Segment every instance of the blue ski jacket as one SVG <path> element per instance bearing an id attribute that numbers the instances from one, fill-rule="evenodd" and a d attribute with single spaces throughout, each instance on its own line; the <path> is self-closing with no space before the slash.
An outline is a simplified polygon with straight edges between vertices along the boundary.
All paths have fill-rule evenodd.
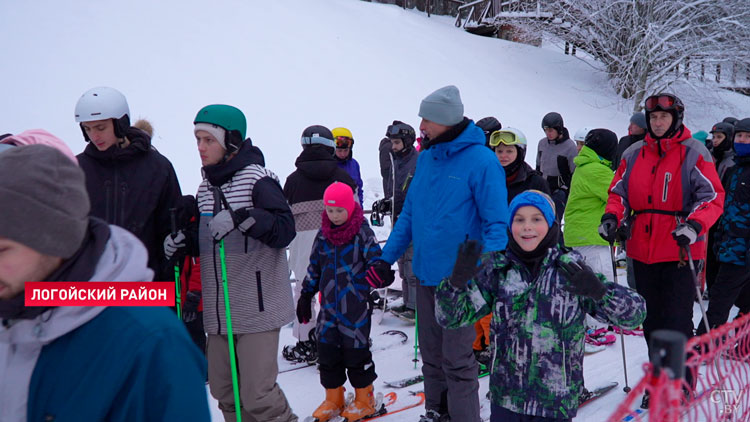
<path id="1" fill-rule="evenodd" d="M 421 284 L 427 286 L 436 286 L 451 273 L 459 245 L 467 237 L 482 241 L 484 252 L 505 250 L 507 242 L 507 229 L 508 209 L 505 173 L 494 153 L 485 147 L 485 137 L 483 131 L 467 118 L 453 129 L 464 128 L 454 139 L 437 143 L 437 138 L 418 157 L 416 173 L 407 194 L 403 209 L 383 251 L 382 260 L 392 264 L 405 252 L 411 241 L 414 245 L 413 269 Z"/>

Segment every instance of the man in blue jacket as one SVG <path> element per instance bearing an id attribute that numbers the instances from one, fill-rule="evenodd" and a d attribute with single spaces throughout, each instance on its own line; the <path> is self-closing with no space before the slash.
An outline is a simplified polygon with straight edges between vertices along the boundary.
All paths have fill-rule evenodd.
<path id="1" fill-rule="evenodd" d="M 209 421 L 210 417 L 205 388 L 206 362 L 175 315 L 165 307 L 25 307 L 24 302 L 24 282 L 29 281 L 150 281 L 154 273 L 147 267 L 148 253 L 142 243 L 131 233 L 89 215 L 90 205 L 83 172 L 72 160 L 56 149 L 43 145 L 31 145 L 10 148 L 0 154 L 0 305 L 0 421 L 31 421 Z"/>
<path id="2" fill-rule="evenodd" d="M 418 279 L 417 300 L 420 348 L 423 360 L 423 374 L 425 379 L 426 413 L 419 422 L 454 421 L 475 422 L 480 420 L 478 395 L 477 366 L 472 350 L 475 333 L 473 327 L 451 330 L 440 328 L 435 319 L 435 289 L 442 279 L 450 276 L 460 243 L 467 238 L 481 240 L 484 252 L 504 250 L 507 243 L 507 196 L 504 171 L 493 153 L 485 147 L 485 137 L 483 131 L 462 114 L 464 110 L 459 91 L 455 86 L 445 86 L 427 96 L 420 105 L 419 116 L 423 118 L 420 127 L 423 139 L 423 150 L 419 156 L 416 173 L 406 197 L 403 209 L 383 251 L 382 260 L 375 263 L 375 272 L 385 272 L 402 255 L 412 241 L 414 246 L 413 270 Z"/>

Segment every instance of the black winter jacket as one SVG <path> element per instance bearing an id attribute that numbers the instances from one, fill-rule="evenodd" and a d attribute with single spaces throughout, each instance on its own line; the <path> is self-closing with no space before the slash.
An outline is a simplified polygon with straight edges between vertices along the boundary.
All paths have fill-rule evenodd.
<path id="1" fill-rule="evenodd" d="M 620 139 L 617 146 L 616 154 L 612 162 L 612 167 L 615 172 L 619 166 L 623 154 L 626 149 L 637 142 L 641 141 L 645 139 L 645 133 L 640 135 L 627 135 L 621 138 Z"/>
<path id="2" fill-rule="evenodd" d="M 345 183 L 354 189 L 358 186 L 344 169 L 338 167 L 338 163 L 326 147 L 314 144 L 304 148 L 294 163 L 297 169 L 287 177 L 283 190 L 285 196 L 290 205 L 307 201 L 322 200 L 324 192 L 329 185 L 336 181 Z"/>
<path id="3" fill-rule="evenodd" d="M 90 142 L 82 153 L 77 155 L 78 162 L 86 177 L 86 184 L 91 204 L 91 215 L 107 222 L 124 228 L 132 233 L 142 241 L 148 250 L 149 258 L 148 266 L 153 270 L 157 281 L 164 281 L 173 279 L 166 270 L 163 248 L 163 241 L 170 232 L 170 208 L 177 207 L 181 198 L 181 190 L 173 167 L 169 160 L 152 147 L 149 135 L 140 129 L 132 127 L 125 134 L 130 143 L 125 149 L 115 145 L 104 151 L 100 151 Z"/>
<path id="4" fill-rule="evenodd" d="M 381 174 L 383 178 L 384 197 L 387 198 L 394 196 L 394 206 L 393 215 L 397 219 L 403 207 L 409 185 L 416 171 L 418 153 L 413 147 L 409 147 L 407 151 L 402 151 L 398 153 L 392 153 L 390 139 L 384 138 L 379 145 L 380 155 Z M 393 155 L 393 162 L 395 165 L 395 184 L 394 181 L 394 173 L 391 167 L 391 160 L 389 155 Z M 392 192 L 394 184 L 396 189 L 395 194 Z"/>
<path id="5" fill-rule="evenodd" d="M 508 204 L 512 201 L 514 197 L 526 190 L 532 189 L 541 191 L 549 195 L 551 194 L 549 186 L 546 179 L 540 173 L 536 171 L 528 164 L 525 161 L 522 166 L 520 166 L 514 175 L 506 175 L 506 180 Z"/>

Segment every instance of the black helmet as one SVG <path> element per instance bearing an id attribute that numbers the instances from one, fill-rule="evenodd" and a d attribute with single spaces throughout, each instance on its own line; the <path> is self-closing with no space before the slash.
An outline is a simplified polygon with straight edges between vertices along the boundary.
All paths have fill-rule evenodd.
<path id="1" fill-rule="evenodd" d="M 412 146 L 416 138 L 415 131 L 413 127 L 403 122 L 396 120 L 394 120 L 392 124 L 388 126 L 385 136 L 389 138 L 394 138 L 401 139 L 405 145 Z"/>
<path id="2" fill-rule="evenodd" d="M 733 142 L 733 138 L 735 130 L 735 126 L 731 123 L 725 122 L 720 122 L 715 124 L 710 131 L 711 134 L 718 133 L 722 133 L 725 135 L 725 139 L 722 143 L 717 146 L 712 147 L 718 150 L 728 150 L 731 146 Z"/>
<path id="3" fill-rule="evenodd" d="M 723 123 L 728 123 L 734 126 L 739 120 L 739 119 L 729 116 L 731 117 L 727 117 L 722 120 Z"/>
<path id="4" fill-rule="evenodd" d="M 750 132 L 750 118 L 744 118 L 744 119 L 737 121 L 737 122 L 734 126 L 734 133 L 741 132 Z"/>
<path id="5" fill-rule="evenodd" d="M 561 134 L 564 126 L 563 118 L 559 113 L 555 112 L 550 112 L 544 116 L 541 123 L 542 129 L 546 128 L 546 127 L 555 129 Z"/>
<path id="6" fill-rule="evenodd" d="M 476 122 L 476 125 L 483 130 L 485 135 L 486 140 L 486 144 L 489 148 L 489 140 L 492 133 L 498 130 L 502 130 L 502 124 L 494 117 L 490 116 L 481 119 Z"/>
<path id="7" fill-rule="evenodd" d="M 674 135 L 682 127 L 684 114 L 684 105 L 680 99 L 673 94 L 667 93 L 660 93 L 646 98 L 645 103 L 645 108 L 648 131 L 654 139 L 668 138 Z M 671 127 L 660 137 L 655 135 L 651 128 L 650 115 L 654 111 L 662 111 L 670 113 L 673 117 Z"/>

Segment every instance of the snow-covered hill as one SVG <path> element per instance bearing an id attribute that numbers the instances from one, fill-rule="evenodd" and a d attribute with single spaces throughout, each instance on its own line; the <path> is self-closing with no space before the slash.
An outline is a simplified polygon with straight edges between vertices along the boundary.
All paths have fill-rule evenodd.
<path id="1" fill-rule="evenodd" d="M 128 97 L 132 118 L 147 117 L 156 129 L 154 145 L 174 163 L 184 193 L 194 193 L 200 181 L 200 165 L 193 135 L 193 117 L 202 106 L 212 103 L 227 103 L 240 107 L 248 117 L 248 134 L 264 152 L 268 166 L 283 179 L 293 170 L 302 130 L 312 124 L 349 127 L 355 136 L 354 156 L 361 164 L 368 205 L 381 193 L 376 147 L 391 120 L 400 119 L 417 127 L 419 100 L 438 87 L 453 83 L 460 88 L 467 116 L 475 119 L 494 114 L 505 125 L 522 129 L 530 141 L 527 159 L 533 165 L 537 139 L 542 138 L 541 117 L 549 111 L 560 111 L 572 135 L 581 126 L 607 127 L 624 136 L 632 104 L 617 97 L 604 76 L 588 64 L 554 49 L 544 49 L 471 35 L 453 27 L 451 18 L 426 15 L 394 6 L 351 0 L 296 0 L 250 1 L 233 0 L 95 1 L 0 1 L 0 53 L 0 134 L 42 127 L 63 138 L 76 153 L 86 146 L 72 115 L 78 97 L 91 86 L 106 85 L 116 87 Z M 687 104 L 686 123 L 692 130 L 706 129 L 727 115 L 750 116 L 750 99 L 731 92 L 680 93 Z M 308 368 L 278 377 L 297 414 L 308 415 L 324 396 L 314 369 Z M 586 383 L 592 387 L 612 380 L 623 381 L 619 345 L 586 359 Z M 375 355 L 380 380 L 399 378 L 413 372 L 413 343 Z M 575 421 L 603 421 L 624 394 L 619 390 L 587 407 Z M 626 339 L 631 387 L 640 378 L 646 355 L 642 338 Z M 396 327 L 414 333 L 399 320 L 387 315 L 382 326 L 373 332 Z M 389 419 L 395 422 L 417 420 L 420 408 Z M 293 342 L 289 328 L 283 329 L 281 345 Z M 487 379 L 483 379 L 481 394 L 487 391 Z M 726 104 L 716 108 L 716 99 Z"/>

